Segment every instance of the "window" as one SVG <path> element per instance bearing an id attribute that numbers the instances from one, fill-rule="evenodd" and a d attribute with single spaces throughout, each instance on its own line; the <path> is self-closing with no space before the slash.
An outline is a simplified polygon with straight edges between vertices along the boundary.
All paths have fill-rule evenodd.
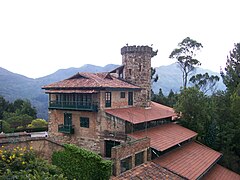
<path id="1" fill-rule="evenodd" d="M 143 163 L 144 159 L 143 161 L 144 154 L 144 150 L 143 152 L 138 152 L 140 153 L 135 154 L 135 166 L 137 166 Z"/>
<path id="2" fill-rule="evenodd" d="M 128 105 L 133 105 L 133 92 L 128 92 Z"/>
<path id="3" fill-rule="evenodd" d="M 120 94 L 120 98 L 125 98 L 125 92 L 121 92 Z"/>
<path id="4" fill-rule="evenodd" d="M 64 113 L 64 126 L 72 126 L 72 114 L 70 113 Z"/>
<path id="5" fill-rule="evenodd" d="M 80 127 L 90 128 L 89 127 L 89 118 L 87 117 L 80 117 Z"/>
<path id="6" fill-rule="evenodd" d="M 120 144 L 120 142 L 108 140 L 105 140 L 105 156 L 107 157 L 111 157 L 112 148 L 115 146 L 121 145 Z"/>
<path id="7" fill-rule="evenodd" d="M 132 69 L 129 69 L 129 74 L 131 77 L 132 73 Z"/>
<path id="8" fill-rule="evenodd" d="M 105 107 L 111 107 L 111 92 L 106 92 L 105 95 Z"/>
<path id="9" fill-rule="evenodd" d="M 132 157 L 131 156 L 129 157 L 122 160 L 121 160 L 120 164 L 121 162 L 121 173 L 122 173 L 132 168 L 132 163 L 131 165 L 132 161 Z"/>

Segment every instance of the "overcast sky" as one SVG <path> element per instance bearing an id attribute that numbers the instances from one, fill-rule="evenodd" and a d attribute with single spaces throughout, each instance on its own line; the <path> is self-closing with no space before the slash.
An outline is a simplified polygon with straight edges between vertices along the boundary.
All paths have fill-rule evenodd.
<path id="1" fill-rule="evenodd" d="M 28 77 L 35 78 L 44 76 L 54 72 L 59 69 L 63 69 L 71 67 L 80 67 L 85 64 L 92 64 L 102 66 L 109 64 L 121 64 L 121 58 L 120 49 L 127 43 L 130 45 L 153 45 L 154 50 L 158 49 L 158 55 L 152 59 L 152 66 L 156 67 L 173 63 L 176 61 L 168 58 L 172 50 L 187 36 L 203 44 L 203 48 L 199 54 L 198 58 L 202 63 L 202 68 L 206 68 L 214 71 L 219 72 L 220 66 L 225 67 L 226 57 L 233 48 L 235 43 L 240 42 L 239 0 L 203 0 L 199 1 L 193 0 L 118 0 L 98 0 L 76 1 L 72 0 L 68 1 L 56 0 L 15 0 L 2 0 L 0 3 L 0 66 L 10 71 L 24 75 Z"/>

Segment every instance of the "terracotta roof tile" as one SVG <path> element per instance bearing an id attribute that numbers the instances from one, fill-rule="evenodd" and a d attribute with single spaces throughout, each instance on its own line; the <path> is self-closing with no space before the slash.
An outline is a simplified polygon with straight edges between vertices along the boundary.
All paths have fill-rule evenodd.
<path id="1" fill-rule="evenodd" d="M 167 169 L 188 179 L 196 179 L 200 177 L 205 174 L 208 170 L 212 166 L 220 159 L 221 155 L 222 154 L 216 151 L 215 151 L 204 145 L 200 144 L 196 142 L 190 142 L 180 147 L 165 154 L 154 160 L 154 162 Z"/>
<path id="2" fill-rule="evenodd" d="M 111 109 L 105 110 L 105 112 L 112 115 L 129 122 L 136 124 L 149 121 L 165 118 L 170 117 L 172 117 L 176 115 L 173 109 L 173 108 L 168 107 L 154 102 L 151 102 L 151 104 L 149 108 L 139 107 L 121 108 L 115 109 Z"/>
<path id="3" fill-rule="evenodd" d="M 228 169 L 217 164 L 203 177 L 203 180 L 210 180 L 208 179 L 213 180 L 240 180 L 240 175 Z"/>
<path id="4" fill-rule="evenodd" d="M 77 88 L 121 88 L 136 89 L 140 89 L 140 87 L 133 85 L 117 78 L 112 76 L 108 73 L 78 73 L 73 76 L 67 79 L 57 82 L 41 87 L 44 89 L 51 89 L 68 88 L 68 89 L 72 88 L 76 89 Z"/>
<path id="5" fill-rule="evenodd" d="M 148 137 L 150 138 L 150 146 L 153 148 L 158 150 L 159 151 L 163 151 L 178 144 L 196 136 L 198 134 L 197 133 L 181 126 L 174 123 L 168 123 L 170 124 L 165 124 L 152 128 L 151 128 L 146 131 L 138 131 L 127 135 L 136 139 L 140 139 L 147 136 Z"/>
<path id="6" fill-rule="evenodd" d="M 128 179 L 135 180 L 155 180 L 159 179 L 159 180 L 163 179 L 174 180 L 179 180 L 184 179 L 179 176 L 161 167 L 153 162 L 148 162 L 127 171 L 116 177 L 113 177 L 112 180 L 124 180 Z"/>

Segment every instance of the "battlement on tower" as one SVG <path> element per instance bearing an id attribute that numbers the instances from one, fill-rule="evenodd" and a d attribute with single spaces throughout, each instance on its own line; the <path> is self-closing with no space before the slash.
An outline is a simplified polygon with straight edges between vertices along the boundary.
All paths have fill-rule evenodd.
<path id="1" fill-rule="evenodd" d="M 157 55 L 158 50 L 154 51 L 153 51 L 152 47 L 146 46 L 138 46 L 135 45 L 131 46 L 125 46 L 121 48 L 121 55 L 132 53 L 147 53 L 151 54 L 151 57 L 153 57 Z"/>

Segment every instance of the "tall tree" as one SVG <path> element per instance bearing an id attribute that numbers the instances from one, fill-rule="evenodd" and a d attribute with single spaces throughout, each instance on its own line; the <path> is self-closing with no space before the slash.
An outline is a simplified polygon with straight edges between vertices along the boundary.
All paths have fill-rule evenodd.
<path id="1" fill-rule="evenodd" d="M 195 40 L 192 39 L 188 37 L 178 44 L 178 48 L 174 49 L 170 55 L 169 58 L 173 59 L 177 59 L 177 62 L 182 72 L 182 77 L 184 90 L 187 86 L 188 78 L 189 74 L 195 70 L 196 66 L 197 66 L 201 65 L 200 61 L 199 61 L 195 58 L 197 51 L 201 49 L 203 47 L 201 43 L 199 43 Z"/>
<path id="2" fill-rule="evenodd" d="M 226 86 L 230 92 L 233 92 L 236 87 L 240 84 L 240 43 L 236 43 L 238 44 L 234 44 L 234 49 L 231 51 L 230 52 L 229 56 L 227 56 L 227 60 L 225 69 L 226 75 L 221 69 L 221 75 L 223 79 L 223 81 Z"/>
<path id="3" fill-rule="evenodd" d="M 182 89 L 178 97 L 177 102 L 174 108 L 177 113 L 179 113 L 180 117 L 180 123 L 184 126 L 194 131 L 198 132 L 199 137 L 201 138 L 204 136 L 205 132 L 204 125 L 205 127 L 205 122 L 207 122 L 209 117 L 208 116 L 208 112 L 209 106 L 207 96 L 206 96 L 198 89 L 194 87 L 188 87 L 190 88 Z"/>
<path id="4" fill-rule="evenodd" d="M 219 80 L 219 78 L 216 74 L 216 76 L 212 75 L 210 77 L 208 73 L 204 73 L 206 74 L 198 74 L 193 76 L 188 80 L 192 83 L 205 94 L 206 93 L 210 90 L 212 91 L 212 94 L 216 89 L 216 84 Z"/>

